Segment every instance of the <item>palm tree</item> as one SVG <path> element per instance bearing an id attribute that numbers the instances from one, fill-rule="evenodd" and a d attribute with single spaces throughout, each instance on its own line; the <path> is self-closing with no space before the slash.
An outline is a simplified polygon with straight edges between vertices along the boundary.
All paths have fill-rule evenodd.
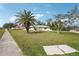
<path id="1" fill-rule="evenodd" d="M 37 20 L 33 17 L 35 17 L 31 11 L 22 10 L 24 11 L 17 13 L 16 18 L 17 16 L 17 20 L 16 21 L 23 25 L 27 31 L 28 33 L 31 25 L 34 27 L 35 30 L 34 24 L 36 23 L 33 23 Z"/>

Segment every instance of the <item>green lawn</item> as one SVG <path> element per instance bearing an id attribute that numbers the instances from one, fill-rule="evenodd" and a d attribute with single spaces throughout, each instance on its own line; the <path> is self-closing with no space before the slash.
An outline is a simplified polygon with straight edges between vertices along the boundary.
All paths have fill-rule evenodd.
<path id="1" fill-rule="evenodd" d="M 0 40 L 4 32 L 4 30 L 0 30 Z"/>
<path id="2" fill-rule="evenodd" d="M 36 33 L 32 32 L 28 34 L 27 32 L 20 30 L 12 30 L 10 31 L 15 40 L 18 44 L 22 51 L 23 51 L 24 55 L 27 55 L 32 56 L 30 55 L 35 56 L 33 55 L 38 56 L 44 55 L 42 56 L 46 55 L 45 51 L 44 51 L 42 46 L 53 45 L 61 44 L 65 44 L 69 45 L 74 48 L 78 50 L 79 50 L 79 34 L 67 32 L 62 32 L 59 34 L 58 34 L 55 32 L 42 32 Z M 74 56 L 77 55 L 75 56 L 79 55 L 78 51 L 77 53 L 67 54 L 65 55 L 70 55 Z"/>

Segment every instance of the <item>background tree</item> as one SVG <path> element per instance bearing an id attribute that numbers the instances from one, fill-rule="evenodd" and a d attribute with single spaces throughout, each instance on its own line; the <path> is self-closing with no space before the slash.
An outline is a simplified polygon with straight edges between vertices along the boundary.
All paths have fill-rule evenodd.
<path id="1" fill-rule="evenodd" d="M 63 24 L 62 19 L 64 19 L 64 16 L 61 14 L 57 14 L 59 15 L 55 15 L 55 19 L 56 19 L 55 25 L 57 29 L 57 33 L 59 33 L 62 29 L 64 27 Z"/>
<path id="2" fill-rule="evenodd" d="M 46 21 L 48 26 L 49 26 L 51 30 L 52 28 L 52 19 L 51 18 Z"/>
<path id="3" fill-rule="evenodd" d="M 58 22 L 54 21 L 52 23 L 52 30 L 57 30 L 57 23 Z"/>
<path id="4" fill-rule="evenodd" d="M 72 10 L 69 11 L 66 17 L 69 19 L 68 22 L 71 26 L 73 29 L 74 25 L 75 22 L 79 23 L 79 7 L 75 6 Z"/>
<path id="5" fill-rule="evenodd" d="M 64 27 L 63 28 L 64 25 L 62 21 L 61 20 L 63 19 L 63 15 L 57 15 L 55 16 L 56 20 L 52 21 L 52 19 L 48 19 L 47 21 L 47 25 L 51 28 L 49 29 L 56 30 L 57 30 L 57 32 L 61 31 Z M 62 18 L 61 19 L 61 17 L 62 17 Z"/>
<path id="6" fill-rule="evenodd" d="M 32 15 L 34 14 L 30 11 L 22 10 L 24 11 L 22 11 L 16 14 L 18 15 L 16 15 L 17 19 L 16 22 L 19 22 L 20 24 L 24 24 L 23 25 L 27 31 L 28 33 L 31 25 L 35 28 L 33 29 L 36 29 L 34 26 L 35 23 L 33 23 L 37 20 L 33 17 L 36 17 Z"/>
<path id="7" fill-rule="evenodd" d="M 47 25 L 45 23 L 41 21 L 37 21 L 37 25 Z"/>
<path id="8" fill-rule="evenodd" d="M 17 26 L 13 23 L 5 23 L 3 26 L 4 29 L 10 29 L 15 27 Z"/>

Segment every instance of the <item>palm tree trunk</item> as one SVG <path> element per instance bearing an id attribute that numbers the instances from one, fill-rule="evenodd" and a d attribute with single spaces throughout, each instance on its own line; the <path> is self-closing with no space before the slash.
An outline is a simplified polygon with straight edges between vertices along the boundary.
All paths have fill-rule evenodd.
<path id="1" fill-rule="evenodd" d="M 29 29 L 30 28 L 26 27 L 25 26 L 27 33 L 29 33 Z"/>
<path id="2" fill-rule="evenodd" d="M 28 34 L 29 32 L 30 26 L 30 22 L 26 23 L 25 21 L 24 26 L 26 30 Z"/>
<path id="3" fill-rule="evenodd" d="M 29 33 L 30 26 L 30 22 L 28 22 L 27 24 L 27 28 L 26 26 L 27 33 Z"/>

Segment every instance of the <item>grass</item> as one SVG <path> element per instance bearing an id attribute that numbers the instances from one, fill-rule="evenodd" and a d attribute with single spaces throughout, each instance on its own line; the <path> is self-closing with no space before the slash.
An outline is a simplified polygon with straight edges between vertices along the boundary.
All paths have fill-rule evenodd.
<path id="1" fill-rule="evenodd" d="M 38 33 L 34 32 L 28 33 L 24 31 L 20 30 L 12 30 L 10 31 L 15 40 L 18 44 L 22 51 L 23 51 L 24 55 L 33 56 L 45 56 L 46 55 L 45 51 L 44 51 L 42 46 L 55 45 L 62 44 L 66 44 L 78 50 L 79 50 L 79 34 L 67 32 L 62 32 L 59 34 L 58 34 L 55 32 L 40 32 Z M 66 54 L 64 55 L 69 56 L 79 56 L 79 54 L 77 51 L 76 53 Z"/>
<path id="2" fill-rule="evenodd" d="M 0 40 L 4 32 L 4 30 L 0 30 Z"/>

